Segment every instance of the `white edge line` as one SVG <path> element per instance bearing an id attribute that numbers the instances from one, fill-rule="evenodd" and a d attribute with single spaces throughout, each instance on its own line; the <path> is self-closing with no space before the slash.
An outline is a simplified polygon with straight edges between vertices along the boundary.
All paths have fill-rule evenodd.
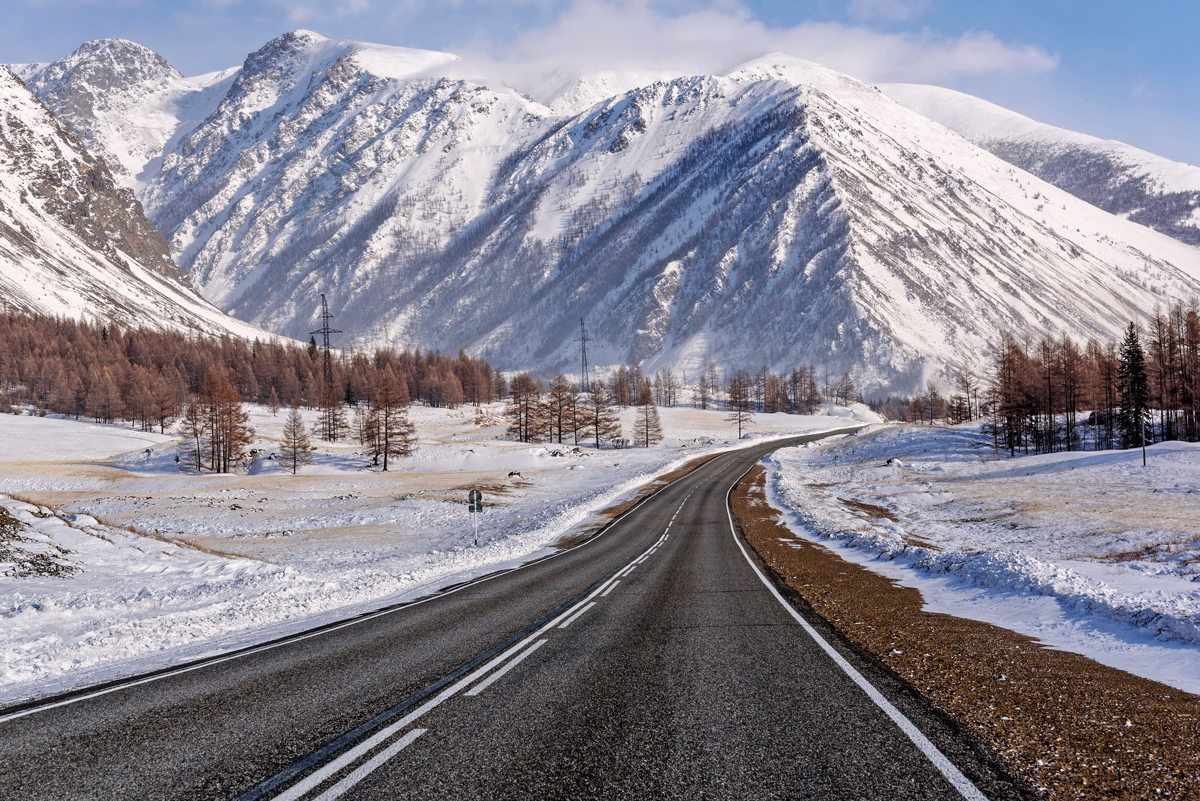
<path id="1" fill-rule="evenodd" d="M 427 729 L 414 729 L 340 781 L 331 788 L 317 797 L 314 801 L 334 801 L 385 763 L 427 731 Z"/>
<path id="2" fill-rule="evenodd" d="M 616 586 L 620 584 L 619 580 L 612 583 L 601 595 L 600 597 L 605 597 L 616 588 Z"/>
<path id="3" fill-rule="evenodd" d="M 973 784 L 942 752 L 922 734 L 908 718 L 893 705 L 806 621 L 781 595 L 753 562 L 737 536 L 732 515 L 730 500 L 734 486 L 757 465 L 757 461 L 732 483 L 727 493 L 726 504 L 731 533 L 735 542 L 752 570 L 772 595 L 851 680 L 863 690 L 871 699 L 904 733 L 934 765 L 960 794 L 969 801 L 989 801 Z"/>
<path id="4" fill-rule="evenodd" d="M 464 694 L 466 696 L 476 696 L 507 673 L 541 646 L 548 641 L 543 639 L 538 641 L 531 646 L 514 659 L 505 664 L 503 668 L 493 673 L 483 681 Z"/>
<path id="5" fill-rule="evenodd" d="M 558 626 L 559 629 L 565 629 L 588 610 L 596 605 L 595 602 L 589 602 L 588 604 L 577 612 L 571 617 Z"/>

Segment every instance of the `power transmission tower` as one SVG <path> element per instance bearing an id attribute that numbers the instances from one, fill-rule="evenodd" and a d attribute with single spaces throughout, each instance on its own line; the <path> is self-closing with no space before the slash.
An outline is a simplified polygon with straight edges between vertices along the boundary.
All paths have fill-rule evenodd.
<path id="1" fill-rule="evenodd" d="M 344 333 L 339 330 L 331 328 L 329 324 L 333 316 L 329 311 L 325 294 L 321 293 L 322 310 L 320 316 L 322 327 L 316 331 L 310 332 L 310 336 L 322 335 L 323 366 L 323 392 L 321 418 L 324 438 L 331 441 L 337 439 L 341 427 L 339 418 L 340 404 L 334 393 L 330 338 L 331 334 Z"/>
<path id="2" fill-rule="evenodd" d="M 574 340 L 580 343 L 581 349 L 581 381 L 580 392 L 585 393 L 589 390 L 590 386 L 588 375 L 588 367 L 586 343 L 591 340 L 587 334 L 584 322 L 584 318 L 581 317 L 580 322 L 581 333 L 579 339 Z"/>

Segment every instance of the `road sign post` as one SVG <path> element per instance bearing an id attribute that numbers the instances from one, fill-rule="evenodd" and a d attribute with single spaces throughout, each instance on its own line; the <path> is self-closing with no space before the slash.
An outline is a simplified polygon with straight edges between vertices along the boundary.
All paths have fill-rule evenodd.
<path id="1" fill-rule="evenodd" d="M 473 541 L 476 546 L 478 545 L 478 515 L 482 510 L 482 493 L 478 490 L 471 490 L 469 494 L 469 512 L 472 516 L 474 529 L 474 537 Z"/>

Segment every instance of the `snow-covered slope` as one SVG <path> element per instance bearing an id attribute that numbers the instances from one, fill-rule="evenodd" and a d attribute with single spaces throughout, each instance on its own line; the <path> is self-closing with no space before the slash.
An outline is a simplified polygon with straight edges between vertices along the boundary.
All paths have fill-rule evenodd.
<path id="1" fill-rule="evenodd" d="M 586 317 L 599 363 L 634 360 L 696 371 L 711 360 L 726 365 L 815 366 L 854 373 L 864 392 L 911 391 L 961 365 L 981 366 L 1001 330 L 1111 337 L 1161 303 L 1200 294 L 1200 251 L 1135 223 L 1119 219 L 1010 165 L 858 81 L 797 59 L 771 55 L 723 75 L 666 78 L 605 98 L 604 93 L 637 77 L 618 73 L 576 76 L 534 92 L 554 110 L 504 85 L 469 76 L 469 67 L 448 54 L 333 40 L 302 30 L 276 39 L 249 56 L 211 114 L 167 141 L 161 161 L 151 162 L 139 197 L 206 298 L 270 330 L 299 337 L 314 329 L 319 292 L 328 296 L 339 327 L 358 343 L 474 350 L 502 366 L 546 370 L 573 366 L 578 318 Z"/>
<path id="2" fill-rule="evenodd" d="M 639 71 L 618 71 L 607 70 L 582 73 L 556 73 L 531 93 L 531 97 L 558 114 L 571 116 L 586 111 L 598 103 L 660 80 L 668 81 L 678 76 L 661 72 Z"/>
<path id="3" fill-rule="evenodd" d="M 67 57 L 49 64 L 14 65 L 23 67 L 17 74 L 84 142 L 90 151 L 104 159 L 116 179 L 123 185 L 140 191 L 148 164 L 156 172 L 158 159 L 171 138 L 197 124 L 212 111 L 231 83 L 234 69 L 187 80 L 156 52 L 120 38 L 87 42 Z"/>
<path id="4" fill-rule="evenodd" d="M 205 332 L 260 336 L 263 332 L 231 318 L 195 295 L 170 257 L 165 240 L 144 215 L 131 190 L 117 186 L 103 161 L 94 157 L 7 68 L 0 66 L 0 294 L 8 310 L 118 321 L 130 325 L 167 326 Z"/>
<path id="5" fill-rule="evenodd" d="M 1160 302 L 1200 292 L 1200 251 L 1113 217 L 1008 165 L 860 82 L 796 59 L 770 56 L 725 75 L 658 81 L 564 119 L 514 93 L 437 77 L 438 54 L 398 53 L 406 68 L 385 73 L 362 56 L 367 48 L 302 32 L 271 42 L 247 61 L 218 111 L 169 152 L 145 196 L 153 217 L 170 234 L 174 250 L 209 298 L 265 326 L 298 336 L 313 328 L 311 297 L 322 290 L 334 299 L 340 325 L 364 340 L 443 348 L 470 347 L 506 365 L 549 368 L 571 365 L 579 316 L 587 317 L 601 361 L 638 360 L 695 371 L 708 361 L 782 366 L 807 362 L 855 372 L 867 391 L 916 389 L 929 375 L 981 357 L 1003 328 L 1110 336 Z"/>
<path id="6" fill-rule="evenodd" d="M 934 86 L 902 84 L 881 85 L 881 91 L 909 108 L 949 128 L 1005 160 L 1105 210 L 1133 220 L 1192 245 L 1200 245 L 1200 167 L 1170 160 L 1117 141 L 1102 139 L 1044 124 L 973 96 Z"/>
<path id="7" fill-rule="evenodd" d="M 334 301 L 340 326 L 353 325 L 361 337 L 374 322 L 407 312 L 388 304 L 396 286 L 417 261 L 433 257 L 485 207 L 491 176 L 500 162 L 547 131 L 550 111 L 515 92 L 437 75 L 457 68 L 450 54 L 331 40 L 305 30 L 279 37 L 248 57 L 216 111 L 206 121 L 167 148 L 160 173 L 141 195 L 151 217 L 170 238 L 174 254 L 209 300 L 277 330 L 310 331 L 312 293 L 326 291 Z M 370 309 L 347 318 L 347 308 Z"/>

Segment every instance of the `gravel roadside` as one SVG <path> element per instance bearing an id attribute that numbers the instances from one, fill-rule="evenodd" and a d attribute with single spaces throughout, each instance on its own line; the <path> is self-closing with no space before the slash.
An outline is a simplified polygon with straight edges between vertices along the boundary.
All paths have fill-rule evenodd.
<path id="1" fill-rule="evenodd" d="M 1200 699 L 1171 687 L 1110 668 L 1079 655 L 1047 649 L 1028 637 L 985 623 L 925 612 L 919 591 L 845 561 L 823 547 L 796 540 L 764 498 L 765 471 L 760 465 L 745 477 L 732 494 L 733 511 L 749 543 L 782 581 L 858 648 L 866 652 L 988 743 L 1015 772 L 1054 799 L 1093 798 L 1200 798 Z"/>

